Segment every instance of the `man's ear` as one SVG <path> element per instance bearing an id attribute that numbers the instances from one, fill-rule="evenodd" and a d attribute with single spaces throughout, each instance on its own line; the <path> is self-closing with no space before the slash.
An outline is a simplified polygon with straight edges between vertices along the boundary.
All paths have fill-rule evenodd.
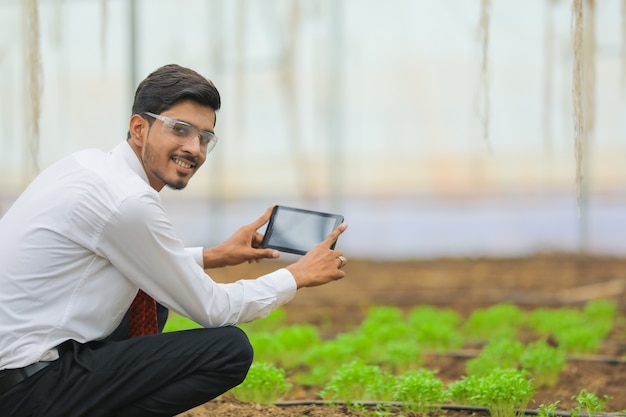
<path id="1" fill-rule="evenodd" d="M 142 148 L 145 141 L 147 137 L 149 129 L 149 122 L 138 114 L 134 114 L 131 118 L 129 124 L 130 140 L 136 147 Z"/>

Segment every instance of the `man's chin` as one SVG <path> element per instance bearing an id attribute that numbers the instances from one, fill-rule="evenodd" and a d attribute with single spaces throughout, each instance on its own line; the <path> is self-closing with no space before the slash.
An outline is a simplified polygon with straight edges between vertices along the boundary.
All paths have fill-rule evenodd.
<path id="1" fill-rule="evenodd" d="M 179 182 L 177 183 L 167 183 L 166 186 L 171 189 L 174 190 L 181 190 L 185 188 L 187 184 L 187 182 Z"/>

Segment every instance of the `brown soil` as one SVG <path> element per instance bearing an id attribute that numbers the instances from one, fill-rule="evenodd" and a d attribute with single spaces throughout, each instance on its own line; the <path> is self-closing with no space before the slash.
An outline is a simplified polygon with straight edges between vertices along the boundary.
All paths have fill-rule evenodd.
<path id="1" fill-rule="evenodd" d="M 511 259 L 450 259 L 380 262 L 353 259 L 345 269 L 347 276 L 344 280 L 321 287 L 300 290 L 294 300 L 285 306 L 288 323 L 313 323 L 319 326 L 323 337 L 331 337 L 361 322 L 369 307 L 385 305 L 409 308 L 422 305 L 453 308 L 466 317 L 474 310 L 503 302 L 511 302 L 525 309 L 562 306 L 578 307 L 588 300 L 602 298 L 617 301 L 622 316 L 626 313 L 626 259 L 605 258 L 563 255 L 540 255 L 529 258 Z M 574 398 L 583 388 L 601 397 L 608 396 L 607 411 L 617 412 L 626 409 L 626 362 L 622 359 L 626 348 L 626 326 L 621 319 L 596 355 L 583 358 L 570 358 L 556 388 L 540 388 L 528 408 L 536 408 L 541 404 L 552 404 L 558 401 L 558 410 L 569 411 L 577 404 Z M 274 416 L 278 417 L 307 416 L 322 417 L 363 416 L 364 414 L 342 407 L 331 407 L 315 403 L 300 405 L 263 406 L 238 402 L 228 393 L 221 398 L 179 415 L 188 417 L 221 416 Z M 464 374 L 466 357 L 459 355 L 433 355 L 426 358 L 425 367 L 438 371 L 438 377 L 447 383 L 457 380 Z M 226 282 L 243 277 L 255 277 L 282 266 L 277 262 L 264 262 L 209 272 L 216 280 Z M 305 387 L 295 387 L 285 400 L 319 400 L 315 392 L 308 393 Z M 445 410 L 437 414 L 457 417 L 474 414 L 487 415 L 483 412 Z M 409 416 L 413 414 L 399 411 L 392 416 Z"/>

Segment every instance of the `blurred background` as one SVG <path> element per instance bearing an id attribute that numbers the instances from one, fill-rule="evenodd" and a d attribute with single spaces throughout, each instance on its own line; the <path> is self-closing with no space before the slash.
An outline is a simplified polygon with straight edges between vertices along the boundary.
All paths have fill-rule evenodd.
<path id="1" fill-rule="evenodd" d="M 622 256 L 626 251 L 626 157 L 625 12 L 623 0 L 584 1 L 585 85 L 591 86 L 585 102 L 587 132 L 581 158 L 575 151 L 573 67 L 575 62 L 573 0 L 71 0 L 1 0 L 0 13 L 0 216 L 38 172 L 69 153 L 86 148 L 110 149 L 125 138 L 135 86 L 157 67 L 170 63 L 191 67 L 216 83 L 224 102 L 215 129 L 221 141 L 185 191 L 162 191 L 163 201 L 181 238 L 189 245 L 214 245 L 259 216 L 272 203 L 342 213 L 350 227 L 338 243 L 348 256 L 378 259 L 523 256 L 541 252 L 570 252 Z M 33 106 L 41 90 L 39 134 L 33 136 Z M 583 170 L 583 182 L 576 182 L 577 168 Z M 32 68 L 40 69 L 39 77 L 32 78 Z"/>

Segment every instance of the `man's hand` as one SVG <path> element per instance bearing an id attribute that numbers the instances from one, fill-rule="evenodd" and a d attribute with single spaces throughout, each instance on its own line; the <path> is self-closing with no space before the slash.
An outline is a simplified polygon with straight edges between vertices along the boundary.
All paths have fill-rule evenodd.
<path id="1" fill-rule="evenodd" d="M 273 207 L 271 205 L 262 216 L 252 223 L 242 227 L 235 232 L 232 236 L 218 246 L 212 248 L 204 249 L 203 253 L 204 265 L 205 269 L 234 265 L 240 264 L 244 262 L 257 262 L 265 258 L 278 258 L 280 255 L 278 251 L 271 249 L 261 249 L 260 247 L 263 237 L 257 230 L 269 221 Z"/>
<path id="2" fill-rule="evenodd" d="M 343 256 L 343 252 L 339 250 L 331 250 L 330 247 L 347 228 L 347 224 L 341 223 L 336 229 L 332 231 L 324 241 L 297 261 L 286 268 L 291 272 L 295 279 L 298 288 L 318 286 L 343 278 L 346 273 L 341 269 L 347 262 Z"/>

